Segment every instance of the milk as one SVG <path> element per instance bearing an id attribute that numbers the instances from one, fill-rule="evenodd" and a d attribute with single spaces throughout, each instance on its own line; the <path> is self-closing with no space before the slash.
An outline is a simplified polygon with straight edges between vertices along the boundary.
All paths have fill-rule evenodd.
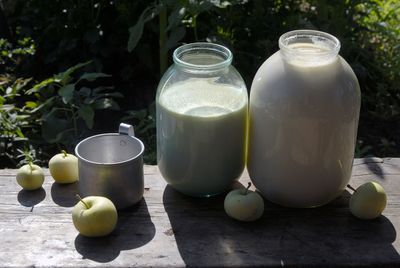
<path id="1" fill-rule="evenodd" d="M 249 174 L 256 187 L 260 190 L 267 199 L 283 205 L 297 207 L 309 207 L 322 205 L 337 197 L 344 189 L 350 178 L 356 140 L 360 101 L 360 92 L 356 77 L 348 64 L 339 55 L 329 60 L 316 57 L 307 61 L 295 57 L 285 60 L 281 52 L 277 52 L 266 61 L 254 78 L 250 96 L 250 116 L 248 166 Z M 324 51 L 325 48 L 314 44 L 296 44 L 297 48 L 313 52 Z"/>
<path id="2" fill-rule="evenodd" d="M 227 190 L 231 183 L 241 175 L 245 165 L 247 112 L 247 92 L 245 88 L 239 88 L 229 85 L 219 83 L 210 79 L 189 79 L 183 82 L 178 82 L 167 88 L 157 97 L 157 153 L 158 165 L 162 175 L 170 185 L 179 191 L 192 196 L 211 196 Z"/>

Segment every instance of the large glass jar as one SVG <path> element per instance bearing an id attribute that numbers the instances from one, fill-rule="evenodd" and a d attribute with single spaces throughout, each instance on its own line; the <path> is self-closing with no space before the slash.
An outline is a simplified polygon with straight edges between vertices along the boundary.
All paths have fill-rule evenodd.
<path id="1" fill-rule="evenodd" d="M 311 207 L 323 205 L 341 194 L 350 178 L 356 141 L 360 104 L 360 91 L 357 79 L 349 64 L 339 55 L 340 43 L 338 39 L 327 33 L 309 30 L 297 30 L 282 35 L 279 40 L 280 50 L 267 59 L 259 69 L 253 81 L 250 93 L 248 172 L 252 181 L 265 197 L 271 201 L 282 205 L 294 207 Z"/>
<path id="2" fill-rule="evenodd" d="M 220 45 L 209 43 L 193 43 L 184 45 L 176 49 L 173 54 L 174 64 L 166 71 L 159 84 L 156 99 L 157 143 L 157 154 L 158 166 L 163 177 L 173 188 L 185 194 L 193 196 L 212 196 L 226 191 L 235 179 L 239 178 L 245 167 L 248 97 L 245 84 L 241 76 L 231 64 L 232 60 L 232 54 L 229 49 Z"/>

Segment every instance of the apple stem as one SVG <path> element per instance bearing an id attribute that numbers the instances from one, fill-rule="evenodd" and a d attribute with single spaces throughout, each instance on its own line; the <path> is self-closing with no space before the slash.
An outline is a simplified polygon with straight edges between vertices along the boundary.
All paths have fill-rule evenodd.
<path id="1" fill-rule="evenodd" d="M 77 199 L 79 199 L 79 201 L 83 203 L 86 207 L 88 210 L 89 208 L 88 204 L 84 201 L 83 200 L 80 196 L 79 194 L 76 194 Z"/>
<path id="2" fill-rule="evenodd" d="M 346 186 L 354 192 L 356 192 L 356 189 L 349 184 Z"/>
<path id="3" fill-rule="evenodd" d="M 61 150 L 61 153 L 65 154 L 64 155 L 64 157 L 67 157 L 67 152 L 65 150 Z"/>
<path id="4" fill-rule="evenodd" d="M 245 195 L 247 195 L 248 191 L 252 184 L 250 183 L 252 182 L 249 182 L 244 194 Z"/>
<path id="5" fill-rule="evenodd" d="M 32 161 L 29 161 L 28 164 L 30 168 L 32 174 L 33 168 L 32 163 L 33 165 Z"/>

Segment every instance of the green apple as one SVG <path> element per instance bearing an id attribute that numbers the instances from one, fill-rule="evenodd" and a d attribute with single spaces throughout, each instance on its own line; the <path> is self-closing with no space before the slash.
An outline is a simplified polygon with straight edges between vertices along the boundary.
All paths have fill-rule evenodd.
<path id="1" fill-rule="evenodd" d="M 368 182 L 355 189 L 353 188 L 354 192 L 350 200 L 350 210 L 353 215 L 361 219 L 372 219 L 376 218 L 381 215 L 384 210 L 386 206 L 387 201 L 387 197 L 384 189 L 379 183 L 373 182 Z"/>
<path id="2" fill-rule="evenodd" d="M 249 190 L 251 183 L 249 183 L 247 189 L 239 189 L 233 190 L 226 195 L 224 202 L 224 208 L 226 213 L 231 217 L 237 220 L 242 221 L 254 221 L 258 219 L 263 215 L 264 209 L 264 202 L 262 197 L 257 193 L 253 191 Z"/>
<path id="3" fill-rule="evenodd" d="M 23 189 L 28 190 L 35 190 L 41 187 L 44 181 L 44 173 L 42 169 L 42 168 L 37 165 L 30 163 L 23 166 L 18 169 L 16 178 L 17 182 Z"/>
<path id="4" fill-rule="evenodd" d="M 75 155 L 69 154 L 63 150 L 61 153 L 57 154 L 50 159 L 49 164 L 49 169 L 50 173 L 54 179 L 58 183 L 72 183 L 78 181 L 78 159 Z"/>
<path id="5" fill-rule="evenodd" d="M 111 200 L 105 197 L 99 196 L 92 196 L 86 197 L 82 199 L 77 195 L 80 201 L 73 207 L 72 212 L 72 218 L 74 226 L 78 230 L 81 235 L 89 237 L 98 237 L 107 235 L 113 231 L 117 223 L 118 216 L 116 208 Z"/>

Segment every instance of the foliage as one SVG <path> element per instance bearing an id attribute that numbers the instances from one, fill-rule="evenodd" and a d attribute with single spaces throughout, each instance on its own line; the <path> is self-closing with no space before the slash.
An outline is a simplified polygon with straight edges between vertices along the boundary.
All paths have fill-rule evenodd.
<path id="1" fill-rule="evenodd" d="M 145 149 L 144 161 L 149 164 L 156 164 L 156 137 L 155 132 L 156 128 L 155 107 L 155 103 L 153 102 L 148 109 L 136 110 L 127 111 L 125 116 L 122 119 L 123 122 L 128 122 L 134 126 L 135 131 L 135 135 L 144 142 L 146 148 Z"/>
<path id="2" fill-rule="evenodd" d="M 17 45 L 15 48 L 8 40 L 0 38 L 0 72 L 2 73 L 13 72 L 16 66 L 22 63 L 24 59 L 28 56 L 35 55 L 35 46 L 32 39 L 28 37 L 26 37 L 17 41 Z"/>
<path id="3" fill-rule="evenodd" d="M 71 150 L 78 140 L 88 135 L 89 130 L 93 129 L 95 113 L 98 110 L 102 110 L 106 109 L 113 110 L 119 110 L 119 105 L 115 102 L 113 98 L 120 98 L 124 96 L 118 92 L 108 92 L 114 87 L 98 86 L 93 88 L 91 85 L 96 79 L 109 77 L 111 76 L 103 73 L 84 72 L 76 79 L 73 75 L 80 69 L 91 62 L 84 62 L 76 65 L 63 72 L 53 76 L 38 83 L 26 92 L 26 94 L 35 96 L 35 101 L 26 102 L 26 106 L 31 109 L 30 113 L 40 117 L 41 134 L 43 139 L 48 143 L 58 143 Z"/>
<path id="4" fill-rule="evenodd" d="M 22 90 L 31 79 L 24 79 L 20 78 L 14 81 L 12 77 L 4 76 L 0 76 L 0 94 L 1 92 L 0 101 L 0 158 L 2 162 L 10 163 L 12 165 L 16 165 L 17 161 L 16 159 L 20 157 L 20 150 L 23 150 L 27 146 L 27 141 L 26 130 L 32 126 L 29 119 L 30 115 L 26 111 L 25 107 L 19 108 L 15 101 L 20 95 Z"/>
<path id="5" fill-rule="evenodd" d="M 28 133 L 33 126 L 33 122 L 27 108 L 20 104 L 24 96 L 24 92 L 32 78 L 17 78 L 12 74 L 18 64 L 21 64 L 26 58 L 31 56 L 35 51 L 34 44 L 30 38 L 25 38 L 20 40 L 14 45 L 4 39 L 0 39 L 0 74 L 0 104 L 0 160 L 3 166 L 16 166 L 19 162 L 24 160 L 25 156 L 24 152 L 28 151 L 31 147 L 29 144 Z M 33 149 L 33 158 L 35 158 L 35 152 Z"/>
<path id="6" fill-rule="evenodd" d="M 400 87 L 399 83 L 400 79 L 400 1 L 371 1 L 357 5 L 360 14 L 363 14 L 367 16 L 360 16 L 358 22 L 366 30 L 359 33 L 361 47 L 358 61 L 364 66 L 366 71 L 365 96 L 363 103 L 373 118 L 384 119 L 400 120 Z"/>
<path id="7" fill-rule="evenodd" d="M 167 65 L 167 51 L 177 46 L 179 42 L 186 36 L 186 28 L 192 28 L 194 35 L 194 41 L 198 41 L 199 39 L 197 32 L 197 19 L 200 14 L 208 12 L 218 8 L 225 8 L 230 5 L 239 4 L 247 2 L 238 0 L 230 1 L 200 1 L 180 0 L 178 1 L 166 0 L 155 1 L 146 7 L 135 24 L 129 28 L 129 37 L 127 45 L 127 48 L 129 52 L 133 51 L 142 36 L 145 24 L 149 21 L 153 19 L 158 15 L 159 19 L 159 29 L 156 30 L 159 35 L 159 54 L 160 74 L 165 72 Z"/>
<path id="8" fill-rule="evenodd" d="M 41 147 L 51 150 L 48 145 L 54 144 L 58 147 L 66 148 L 71 151 L 78 140 L 87 135 L 93 127 L 96 110 L 119 110 L 119 106 L 113 99 L 123 97 L 120 92 L 108 92 L 114 88 L 107 86 L 90 87 L 97 79 L 111 76 L 103 73 L 84 72 L 76 80 L 73 75 L 80 69 L 86 66 L 91 62 L 85 62 L 72 67 L 65 71 L 35 84 L 32 79 L 16 78 L 10 75 L 0 76 L 0 158 L 6 166 L 10 165 L 15 166 L 25 163 L 27 159 L 36 161 L 37 157 L 43 158 Z M 14 59 L 10 53 L 6 55 L 6 50 L 1 50 L 12 63 Z"/>
<path id="9" fill-rule="evenodd" d="M 129 33 L 128 29 L 147 5 L 146 1 L 132 1 L 128 0 L 114 1 L 98 0 L 94 1 L 58 0 L 4 0 L 5 11 L 12 31 L 11 35 L 17 38 L 28 36 L 34 40 L 36 51 L 31 60 L 20 66 L 17 71 L 21 76 L 32 76 L 39 81 L 56 73 L 63 71 L 85 59 L 89 59 L 93 62 L 87 69 L 92 72 L 102 72 L 112 75 L 112 85 L 126 97 L 120 100 L 121 105 L 139 109 L 146 107 L 152 97 L 147 95 L 155 92 L 154 82 L 147 83 L 147 81 L 157 81 L 159 76 L 158 69 L 154 72 L 153 67 L 158 58 L 153 51 L 157 51 L 157 42 L 151 42 L 153 36 L 144 38 L 145 42 L 135 48 L 136 53 L 129 53 L 126 48 Z"/>
<path id="10" fill-rule="evenodd" d="M 8 40 L 0 39 L 0 64 L 2 99 L 0 110 L 3 120 L 0 149 L 5 149 L 3 139 L 7 136 L 8 144 L 18 149 L 11 153 L 14 163 L 18 153 L 30 151 L 32 146 L 38 152 L 37 157 L 47 158 L 40 153 L 48 153 L 56 147 L 72 147 L 80 138 L 94 132 L 115 132 L 117 124 L 125 120 L 136 125 L 136 133 L 146 144 L 145 160 L 150 163 L 155 163 L 155 132 L 153 103 L 159 78 L 171 62 L 172 50 L 183 43 L 199 41 L 216 42 L 229 47 L 234 55 L 234 64 L 244 78 L 249 89 L 256 70 L 271 54 L 278 50 L 278 39 L 281 34 L 294 29 L 305 28 L 322 30 L 337 36 L 341 42 L 341 54 L 351 65 L 359 79 L 362 91 L 362 106 L 356 156 L 363 156 L 371 154 L 382 156 L 399 155 L 400 151 L 400 2 L 395 0 L 336 0 L 289 0 L 285 1 L 243 0 L 167 0 L 137 1 L 123 0 L 115 1 L 99 0 L 87 1 L 65 0 L 3 0 L 0 6 L 0 16 L 6 17 L 7 27 L 0 27 L 0 34 L 9 28 Z M 7 93 L 7 88 L 19 88 L 14 96 Z M 90 59 L 92 64 L 76 65 L 83 59 Z M 84 72 L 94 74 L 95 81 L 89 81 Z M 26 84 L 20 88 L 16 85 L 27 80 Z M 118 99 L 118 106 L 113 98 L 122 97 Z"/>

